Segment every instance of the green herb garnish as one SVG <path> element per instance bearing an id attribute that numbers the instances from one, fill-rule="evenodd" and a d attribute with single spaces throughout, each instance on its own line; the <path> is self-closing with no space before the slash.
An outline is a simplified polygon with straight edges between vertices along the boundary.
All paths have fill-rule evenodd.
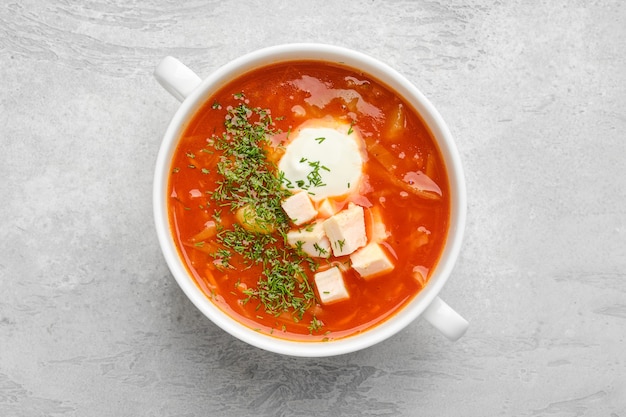
<path id="1" fill-rule="evenodd" d="M 353 121 L 351 121 L 350 126 L 347 132 L 347 133 L 349 136 L 352 132 L 353 134 L 353 127 L 355 124 L 355 122 Z"/>
<path id="2" fill-rule="evenodd" d="M 308 328 L 310 334 L 319 330 L 323 327 L 323 323 L 314 316 Z"/>
<path id="3" fill-rule="evenodd" d="M 278 316 L 285 312 L 291 312 L 295 321 L 301 320 L 305 312 L 315 301 L 315 294 L 307 278 L 306 269 L 316 270 L 317 264 L 299 249 L 284 245 L 278 245 L 279 239 L 285 241 L 291 223 L 281 207 L 282 200 L 291 195 L 291 185 L 273 163 L 268 160 L 267 153 L 270 146 L 269 138 L 276 134 L 270 112 L 264 109 L 248 106 L 243 93 L 237 93 L 234 98 L 242 101 L 236 106 L 227 108 L 224 125 L 227 131 L 221 136 L 213 136 L 211 140 L 215 149 L 221 153 L 215 168 L 219 178 L 209 197 L 219 206 L 226 207 L 234 213 L 238 213 L 240 223 L 219 229 L 216 240 L 222 247 L 213 254 L 215 264 L 222 268 L 230 268 L 235 257 L 247 267 L 261 267 L 262 271 L 256 287 L 244 290 L 244 304 L 258 299 L 258 307 L 263 307 L 266 313 Z M 319 170 L 324 168 L 318 164 L 312 166 L 311 178 L 307 177 L 310 183 L 320 184 Z M 220 224 L 220 214 L 217 210 L 212 216 Z"/>
<path id="4" fill-rule="evenodd" d="M 319 245 L 318 243 L 314 243 L 314 248 L 321 257 L 322 255 L 322 257 L 328 253 L 328 251 L 320 246 Z"/>

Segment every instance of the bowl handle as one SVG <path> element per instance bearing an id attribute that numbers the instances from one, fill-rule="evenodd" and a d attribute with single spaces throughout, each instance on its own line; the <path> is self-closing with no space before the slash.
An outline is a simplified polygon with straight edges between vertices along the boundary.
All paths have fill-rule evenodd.
<path id="1" fill-rule="evenodd" d="M 469 325 L 468 321 L 460 315 L 439 297 L 436 297 L 423 313 L 422 316 L 424 318 L 432 325 L 442 333 L 450 340 L 455 341 L 465 334 Z"/>
<path id="2" fill-rule="evenodd" d="M 158 82 L 171 94 L 181 102 L 202 82 L 201 78 L 185 65 L 174 57 L 166 56 L 158 65 L 154 71 L 154 75 Z"/>

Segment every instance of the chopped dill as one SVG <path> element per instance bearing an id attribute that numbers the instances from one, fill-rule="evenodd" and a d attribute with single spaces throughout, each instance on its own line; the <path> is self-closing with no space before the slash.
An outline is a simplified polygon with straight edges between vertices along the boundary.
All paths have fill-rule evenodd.
<path id="1" fill-rule="evenodd" d="M 355 122 L 353 121 L 351 121 L 350 126 L 347 132 L 348 136 L 349 135 L 354 132 L 353 128 L 354 124 L 355 126 Z"/>
<path id="2" fill-rule="evenodd" d="M 323 187 L 327 185 L 322 179 L 321 170 L 325 171 L 330 172 L 329 168 L 325 166 L 320 164 L 320 161 L 311 161 L 304 157 L 302 157 L 299 162 L 302 163 L 306 163 L 311 170 L 309 172 L 306 177 L 307 181 L 301 179 L 296 181 L 296 186 L 303 190 L 308 190 L 312 187 Z M 289 186 L 292 186 L 291 182 L 286 179 L 283 173 L 281 181 L 285 183 L 287 188 L 292 188 Z"/>
<path id="3" fill-rule="evenodd" d="M 319 245 L 318 243 L 314 243 L 314 249 L 317 251 L 318 255 L 323 256 L 327 254 L 328 252 L 328 251 L 320 246 Z"/>
<path id="4" fill-rule="evenodd" d="M 242 291 L 245 296 L 244 304 L 258 299 L 257 309 L 262 306 L 267 314 L 277 316 L 290 311 L 295 322 L 301 320 L 306 310 L 315 303 L 315 294 L 307 276 L 306 269 L 317 270 L 317 264 L 300 249 L 278 244 L 279 240 L 285 241 L 291 223 L 281 206 L 282 200 L 292 194 L 288 189 L 293 187 L 272 161 L 268 160 L 269 137 L 280 132 L 275 131 L 269 110 L 249 106 L 242 92 L 232 96 L 240 101 L 237 106 L 227 108 L 224 122 L 225 132 L 220 136 L 214 134 L 211 138 L 214 148 L 221 154 L 214 168 L 219 178 L 214 189 L 210 194 L 210 200 L 234 213 L 239 211 L 245 219 L 241 224 L 237 223 L 218 229 L 216 240 L 220 247 L 212 256 L 217 268 L 231 268 L 235 258 L 247 268 L 261 267 L 262 271 L 255 288 L 249 287 Z M 320 184 L 319 170 L 324 168 L 317 163 L 311 167 L 317 175 L 307 179 L 312 183 Z M 217 224 L 221 224 L 221 213 L 217 211 L 212 215 Z M 311 325 L 317 329 L 321 322 L 314 320 Z M 251 222 L 256 227 L 247 227 Z"/>
<path id="5" fill-rule="evenodd" d="M 323 327 L 323 323 L 319 320 L 318 320 L 316 316 L 313 316 L 313 318 L 309 326 L 308 327 L 309 333 L 311 334 L 318 331 Z"/>

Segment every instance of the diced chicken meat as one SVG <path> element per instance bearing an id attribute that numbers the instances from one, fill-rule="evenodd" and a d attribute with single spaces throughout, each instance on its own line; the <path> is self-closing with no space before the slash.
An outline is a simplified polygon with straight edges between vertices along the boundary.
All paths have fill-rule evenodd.
<path id="1" fill-rule="evenodd" d="M 338 267 L 333 267 L 329 269 L 315 274 L 314 281 L 319 294 L 320 300 L 323 304 L 329 304 L 347 299 L 349 298 L 349 294 L 345 285 L 342 272 Z"/>
<path id="2" fill-rule="evenodd" d="M 347 209 L 343 210 L 324 221 L 324 229 L 331 245 L 334 256 L 340 256 L 349 255 L 367 243 L 367 239 L 364 218 L 364 211 L 363 207 L 350 203 Z"/>
<path id="3" fill-rule="evenodd" d="M 295 225 L 302 225 L 314 219 L 317 215 L 317 211 L 308 195 L 306 191 L 300 191 L 283 200 L 281 205 L 283 209 Z"/>
<path id="4" fill-rule="evenodd" d="M 352 267 L 363 279 L 370 279 L 383 275 L 393 271 L 395 265 L 379 244 L 372 242 L 355 252 L 350 257 Z"/>

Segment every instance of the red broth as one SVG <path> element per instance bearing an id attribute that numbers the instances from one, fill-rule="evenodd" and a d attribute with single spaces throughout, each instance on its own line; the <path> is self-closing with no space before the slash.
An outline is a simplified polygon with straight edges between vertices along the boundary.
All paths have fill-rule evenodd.
<path id="1" fill-rule="evenodd" d="M 168 204 L 170 223 L 180 255 L 198 285 L 212 301 L 237 320 L 256 330 L 281 338 L 311 341 L 337 339 L 361 332 L 386 320 L 416 296 L 428 280 L 429 273 L 436 265 L 446 240 L 450 211 L 449 184 L 443 160 L 430 132 L 416 111 L 386 86 L 367 75 L 337 65 L 321 62 L 304 61 L 277 64 L 257 69 L 234 80 L 215 93 L 190 121 L 175 152 L 169 182 L 170 198 Z M 256 288 L 262 269 L 258 266 L 247 266 L 235 255 L 226 269 L 216 265 L 216 254 L 221 244 L 215 240 L 216 228 L 227 228 L 236 222 L 234 214 L 212 200 L 212 193 L 220 180 L 215 168 L 221 152 L 213 147 L 213 138 L 224 135 L 227 110 L 243 102 L 249 106 L 271 110 L 273 129 L 283 132 L 282 138 L 305 121 L 328 116 L 351 123 L 364 139 L 367 151 L 364 186 L 350 200 L 364 207 L 368 237 L 372 234 L 372 217 L 381 216 L 388 234 L 382 245 L 396 266 L 392 273 L 365 281 L 352 269 L 344 271 L 344 281 L 351 298 L 324 306 L 317 296 L 309 302 L 306 312 L 300 317 L 288 309 L 280 314 L 267 312 L 259 299 L 247 296 L 245 291 Z M 348 259 L 316 260 L 321 271 L 329 263 L 347 265 Z M 431 192 L 420 191 L 412 182 L 426 179 Z M 305 265 L 308 281 L 313 288 L 313 270 Z M 277 239 L 276 246 L 284 246 L 282 239 Z M 336 201 L 342 206 L 348 201 Z"/>

